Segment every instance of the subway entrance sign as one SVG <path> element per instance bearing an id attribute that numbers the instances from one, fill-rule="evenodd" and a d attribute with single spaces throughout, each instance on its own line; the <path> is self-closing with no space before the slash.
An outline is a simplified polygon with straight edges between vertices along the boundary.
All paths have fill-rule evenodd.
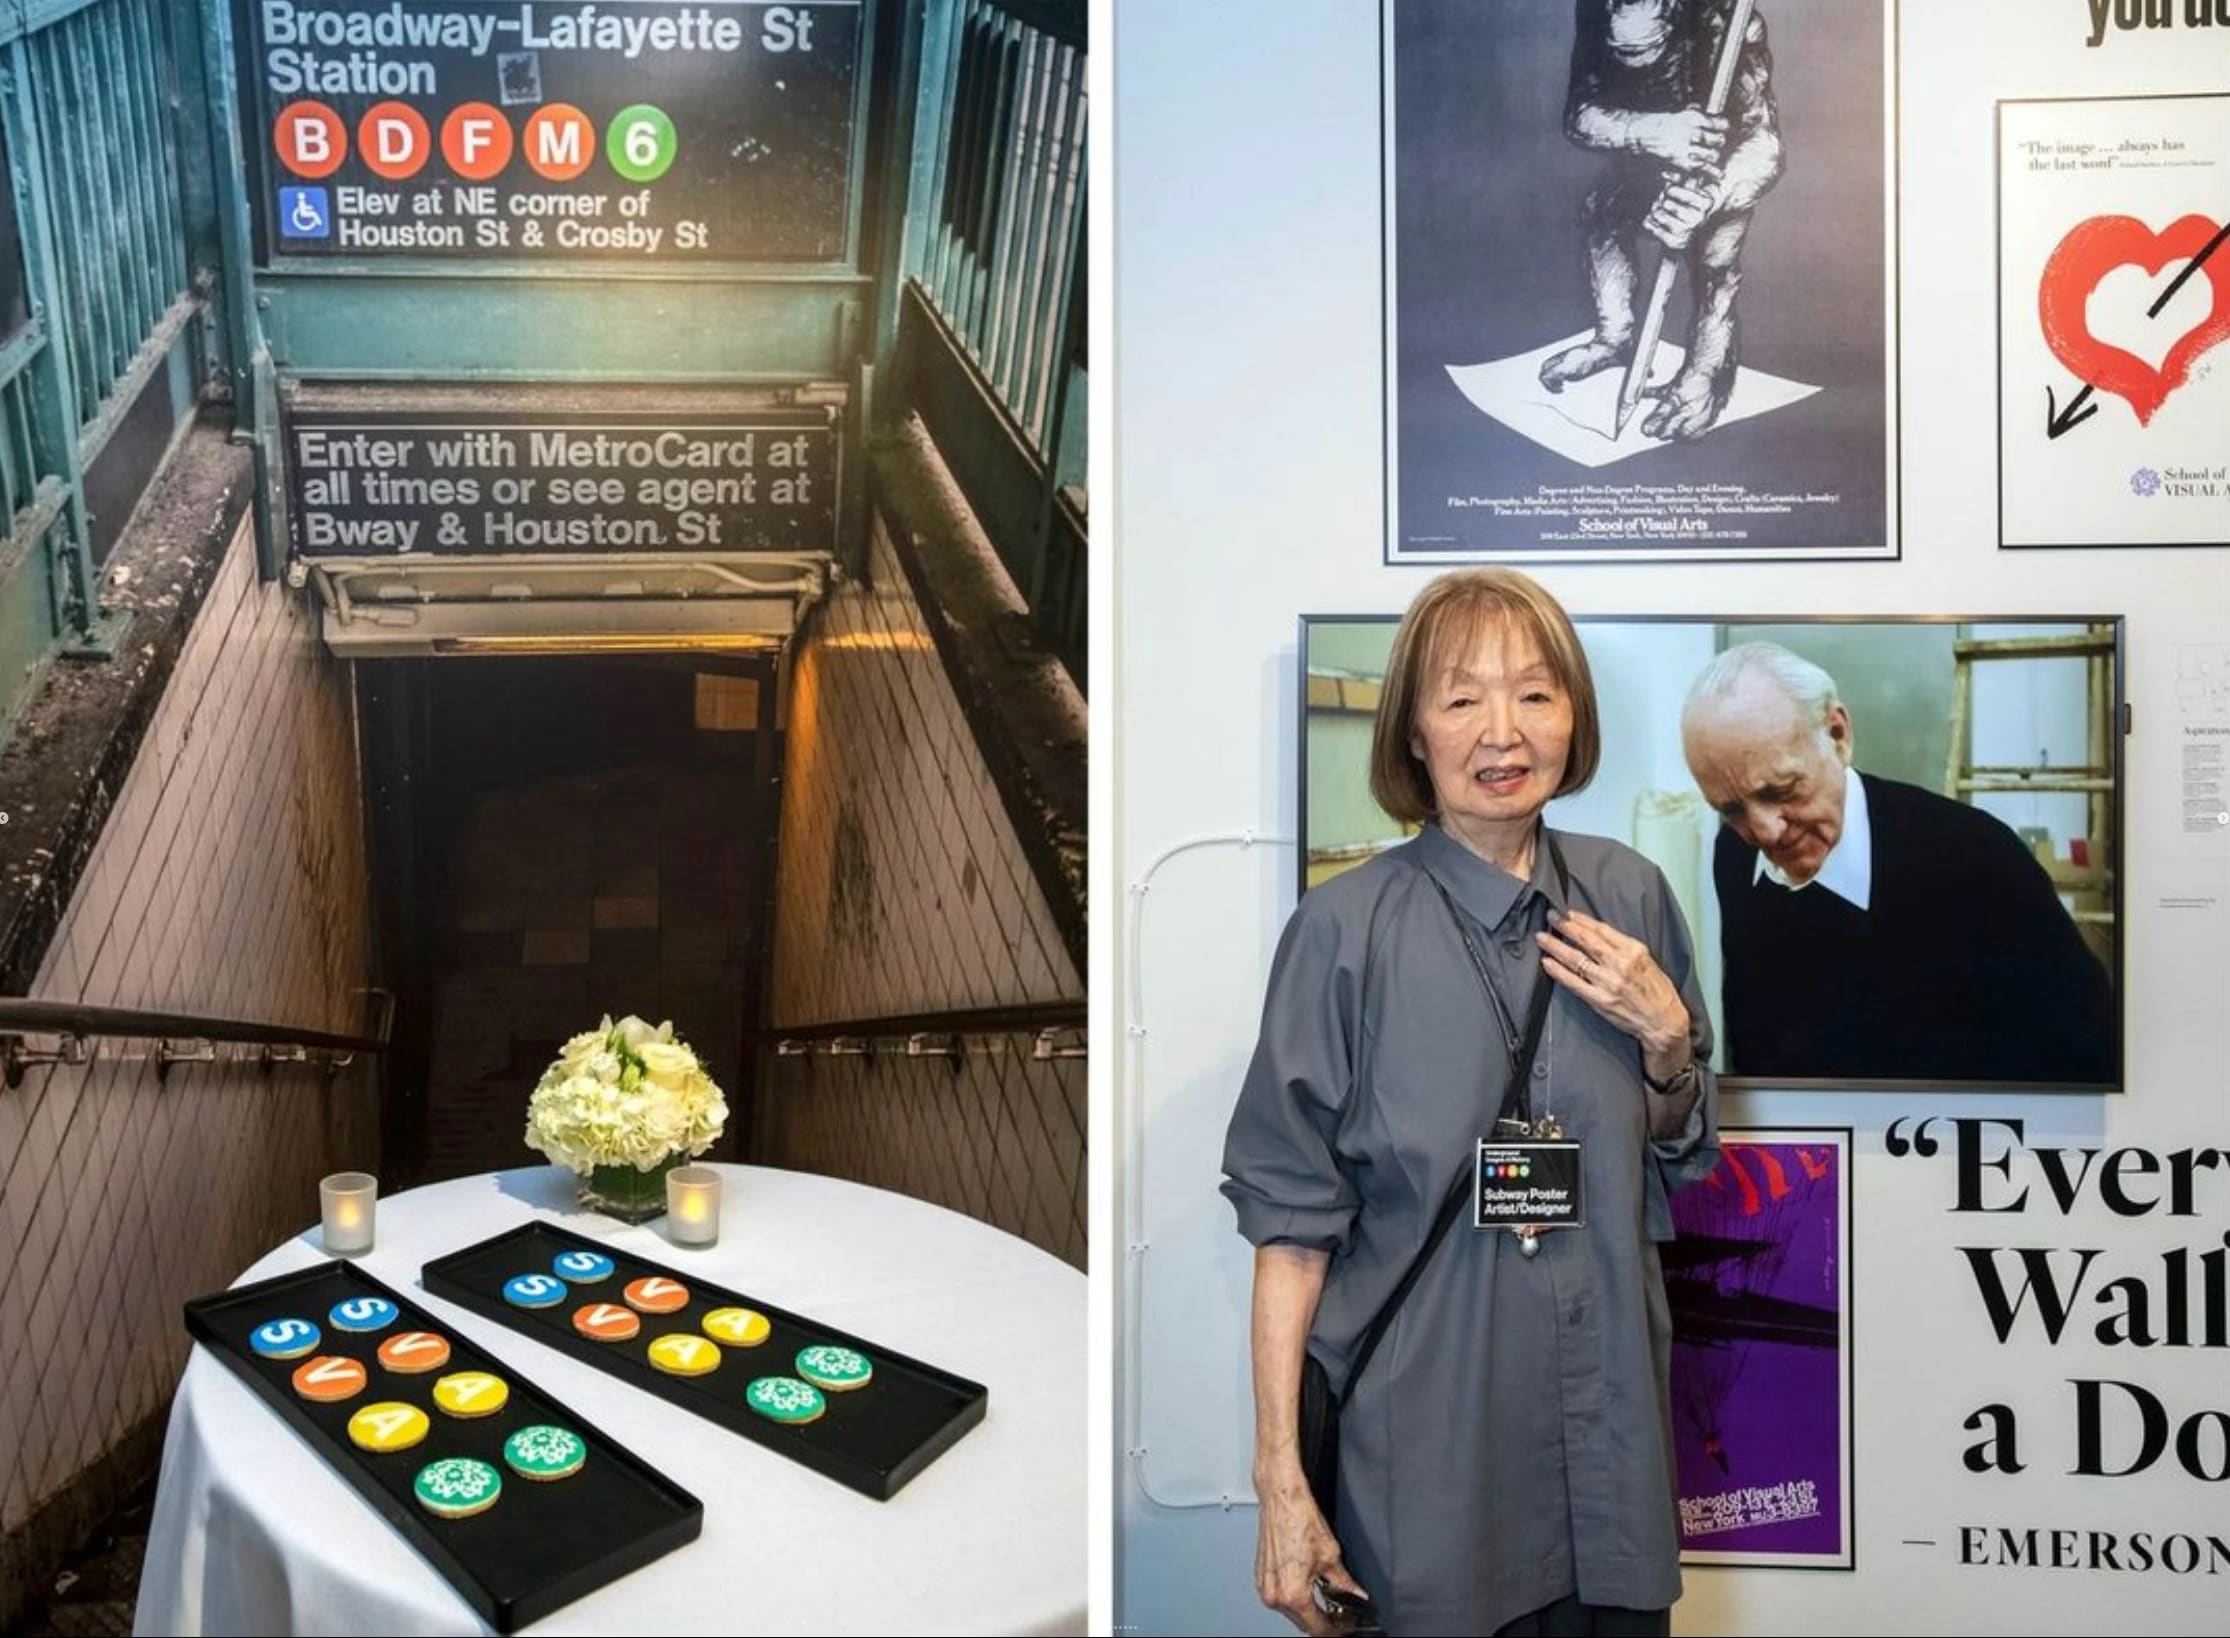
<path id="1" fill-rule="evenodd" d="M 641 392 L 601 404 L 577 391 L 542 389 L 565 406 L 532 407 L 515 388 L 489 398 L 471 392 L 425 395 L 411 407 L 371 406 L 348 394 L 321 402 L 295 401 L 286 418 L 292 544 L 304 558 L 451 558 L 541 554 L 677 555 L 702 559 L 771 551 L 834 551 L 837 527 L 839 412 L 831 405 L 774 405 L 735 393 L 719 408 L 703 393 L 669 387 L 646 409 Z"/>
<path id="2" fill-rule="evenodd" d="M 282 422 L 288 529 L 300 573 L 321 595 L 327 643 L 347 656 L 777 649 L 831 583 L 838 523 L 844 408 L 839 388 L 293 383 Z"/>
<path id="3" fill-rule="evenodd" d="M 850 256 L 866 51 L 865 0 L 243 0 L 249 140 L 257 147 L 256 213 L 262 257 L 529 262 L 835 263 Z"/>

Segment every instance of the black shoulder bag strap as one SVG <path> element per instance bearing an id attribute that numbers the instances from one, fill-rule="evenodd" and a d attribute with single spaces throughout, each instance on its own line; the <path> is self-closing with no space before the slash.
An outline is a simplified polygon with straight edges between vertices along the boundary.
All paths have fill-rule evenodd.
<path id="1" fill-rule="evenodd" d="M 1476 1186 L 1473 1165 L 1461 1165 L 1424 1243 L 1360 1341 L 1338 1403 L 1343 1410 L 1368 1363 L 1405 1300 Z M 1511 1059 L 1511 1073 L 1500 1114 L 1507 1117 L 1516 1106 L 1536 1058 L 1555 985 L 1545 972 L 1536 977 L 1520 1044 Z M 1570 883 L 1565 861 L 1553 834 L 1544 826 L 1541 832 L 1562 894 L 1570 898 Z M 1459 917 L 1458 931 L 1483 982 L 1487 982 L 1483 965 Z"/>

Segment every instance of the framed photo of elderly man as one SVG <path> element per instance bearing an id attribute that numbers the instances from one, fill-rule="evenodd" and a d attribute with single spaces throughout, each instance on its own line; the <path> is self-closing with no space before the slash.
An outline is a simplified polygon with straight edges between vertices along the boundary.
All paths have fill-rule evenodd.
<path id="1" fill-rule="evenodd" d="M 1386 561 L 1896 558 L 1899 554 L 1896 356 L 1896 0 L 1562 0 L 1523 6 L 1468 0 L 1381 0 Z"/>
<path id="2" fill-rule="evenodd" d="M 1994 617 L 1581 616 L 1575 621 L 1598 694 L 1604 752 L 1594 782 L 1548 808 L 1552 827 L 1626 841 L 1662 869 L 1687 922 L 1723 1085 L 1741 1087 L 2118 1091 L 2122 1088 L 2123 621 L 2106 616 Z M 1395 616 L 1334 615 L 1302 620 L 1301 892 L 1404 840 L 1404 831 L 1370 800 L 1366 768 Z"/>

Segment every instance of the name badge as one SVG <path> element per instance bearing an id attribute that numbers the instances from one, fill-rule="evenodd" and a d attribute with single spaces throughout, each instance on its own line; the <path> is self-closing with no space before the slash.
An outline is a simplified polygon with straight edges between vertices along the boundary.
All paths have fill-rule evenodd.
<path id="1" fill-rule="evenodd" d="M 1535 1142 L 1504 1142 L 1481 1140 L 1478 1145 L 1478 1179 L 1473 1226 L 1481 1229 L 1575 1227 L 1584 1225 L 1579 1142 L 1573 1141 Z"/>

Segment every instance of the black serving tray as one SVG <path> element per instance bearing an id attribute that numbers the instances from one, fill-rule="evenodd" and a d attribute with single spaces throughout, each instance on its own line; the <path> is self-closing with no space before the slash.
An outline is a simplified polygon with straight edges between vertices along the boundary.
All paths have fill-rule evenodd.
<path id="1" fill-rule="evenodd" d="M 425 1264 L 421 1278 L 427 1290 L 561 1350 L 878 1500 L 887 1500 L 985 1417 L 988 1396 L 986 1387 L 758 1299 L 543 1222 L 535 1221 Z M 812 1423 L 776 1424 L 747 1407 L 743 1393 L 753 1379 L 769 1375 L 796 1376 L 795 1355 L 817 1343 L 851 1347 L 869 1357 L 875 1373 L 863 1389 L 826 1393 L 827 1411 Z M 766 1342 L 746 1348 L 723 1344 L 720 1367 L 702 1376 L 681 1378 L 650 1365 L 648 1347 L 657 1336 L 678 1331 L 707 1339 L 701 1318 L 720 1307 L 745 1307 L 766 1315 L 772 1329 Z M 663 1276 L 687 1287 L 691 1301 L 671 1315 L 643 1314 L 641 1331 L 630 1341 L 604 1344 L 573 1330 L 572 1315 L 595 1301 L 624 1306 L 624 1286 L 644 1276 Z M 616 1272 L 603 1281 L 570 1285 L 567 1299 L 553 1308 L 527 1309 L 507 1303 L 501 1293 L 507 1279 L 523 1273 L 552 1274 L 554 1257 L 571 1250 L 591 1250 L 613 1259 Z"/>
<path id="2" fill-rule="evenodd" d="M 243 1379 L 440 1572 L 484 1621 L 506 1635 L 692 1541 L 702 1530 L 702 1503 L 508 1366 L 352 1263 L 335 1261 L 187 1302 L 184 1313 L 189 1333 Z M 484 1513 L 460 1519 L 439 1519 L 416 1504 L 411 1486 L 423 1465 L 449 1455 L 491 1462 L 504 1477 L 500 1499 Z M 510 1432 L 539 1422 L 563 1426 L 587 1441 L 588 1455 L 581 1471 L 558 1481 L 532 1482 L 504 1466 L 501 1449 Z M 346 1433 L 349 1417 L 364 1405 L 389 1400 L 409 1402 L 427 1413 L 433 1425 L 425 1440 L 408 1450 L 378 1455 L 356 1448 Z M 494 1415 L 460 1420 L 435 1406 L 431 1388 L 443 1375 L 466 1370 L 490 1371 L 510 1385 L 507 1405 Z M 305 1400 L 292 1390 L 291 1375 L 305 1361 L 328 1353 L 354 1357 L 368 1369 L 367 1387 L 350 1399 L 329 1405 Z M 377 1360 L 379 1342 L 408 1329 L 440 1333 L 451 1344 L 451 1361 L 438 1371 L 415 1375 L 389 1372 Z M 322 1332 L 318 1346 L 295 1360 L 268 1360 L 254 1353 L 248 1338 L 265 1321 L 291 1316 L 307 1319 Z M 385 1297 L 399 1308 L 397 1321 L 376 1333 L 349 1333 L 331 1326 L 328 1315 L 336 1302 L 367 1295 Z"/>

